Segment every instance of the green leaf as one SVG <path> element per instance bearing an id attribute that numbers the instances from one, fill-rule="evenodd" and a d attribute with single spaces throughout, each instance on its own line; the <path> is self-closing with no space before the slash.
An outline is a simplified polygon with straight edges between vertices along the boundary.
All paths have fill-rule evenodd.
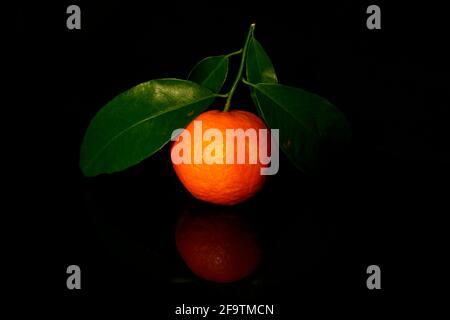
<path id="1" fill-rule="evenodd" d="M 217 56 L 208 57 L 204 59 L 197 63 L 191 71 L 188 77 L 188 80 L 195 82 L 211 90 L 216 93 L 219 93 L 226 79 L 228 71 L 229 59 L 229 55 L 223 55 Z"/>
<path id="2" fill-rule="evenodd" d="M 278 83 L 277 77 L 274 68 L 270 59 L 268 55 L 265 51 L 261 45 L 256 39 L 252 37 L 248 45 L 247 49 L 246 72 L 248 81 L 254 84 L 261 83 Z"/>
<path id="3" fill-rule="evenodd" d="M 255 102 L 264 119 L 270 128 L 278 128 L 280 136 L 280 147 L 287 156 L 296 166 L 304 172 L 314 174 L 319 172 L 322 165 L 328 161 L 327 156 L 349 142 L 351 134 L 351 130 L 343 113 L 339 111 L 336 107 L 322 97 L 297 88 L 276 84 L 261 84 L 250 84 L 256 97 Z"/>
<path id="4" fill-rule="evenodd" d="M 190 81 L 174 79 L 161 79 L 153 80 L 140 84 L 117 96 L 103 107 L 92 120 L 85 135 L 80 154 L 80 166 L 85 176 L 93 176 L 103 173 L 110 173 L 122 170 L 140 162 L 162 148 L 170 140 L 173 129 L 183 128 L 195 117 L 210 105 L 214 99 L 214 94 L 210 90 Z"/>

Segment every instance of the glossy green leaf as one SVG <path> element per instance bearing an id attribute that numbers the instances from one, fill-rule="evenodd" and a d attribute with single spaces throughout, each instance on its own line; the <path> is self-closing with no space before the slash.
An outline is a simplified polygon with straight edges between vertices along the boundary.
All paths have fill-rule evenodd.
<path id="1" fill-rule="evenodd" d="M 195 82 L 211 90 L 216 93 L 219 93 L 226 79 L 228 71 L 229 59 L 229 55 L 223 55 L 217 56 L 208 57 L 204 59 L 197 63 L 191 71 L 188 77 L 188 80 Z"/>
<path id="2" fill-rule="evenodd" d="M 307 173 L 317 173 L 324 161 L 328 151 L 350 141 L 351 131 L 344 114 L 328 101 L 319 96 L 297 88 L 276 84 L 261 84 L 251 84 L 256 98 L 255 102 L 261 114 L 269 127 L 279 129 L 280 139 L 280 147 L 287 156 L 298 168 Z"/>
<path id="3" fill-rule="evenodd" d="M 248 81 L 255 84 L 260 83 L 278 83 L 277 77 L 272 63 L 268 55 L 264 49 L 261 45 L 256 39 L 252 37 L 248 45 L 247 49 L 246 72 Z"/>
<path id="4" fill-rule="evenodd" d="M 170 139 L 174 129 L 183 128 L 195 117 L 210 105 L 214 99 L 214 93 L 209 90 L 191 81 L 174 79 L 160 79 L 142 83 L 119 95 L 109 102 L 95 115 L 88 128 L 81 147 L 80 158 L 80 166 L 85 176 L 93 176 L 103 173 L 110 173 L 119 171 L 138 163 L 163 147 Z"/>

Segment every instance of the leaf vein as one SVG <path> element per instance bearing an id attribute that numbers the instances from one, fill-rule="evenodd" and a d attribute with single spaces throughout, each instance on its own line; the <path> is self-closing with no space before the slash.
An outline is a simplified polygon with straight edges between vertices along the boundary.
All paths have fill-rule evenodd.
<path id="1" fill-rule="evenodd" d="M 207 96 L 207 97 L 190 102 L 192 103 L 182 105 L 178 105 L 168 110 L 162 111 L 145 118 L 126 128 L 121 131 L 114 136 L 102 147 L 99 150 L 84 167 L 85 168 L 89 168 L 105 149 L 113 142 L 126 132 L 143 123 L 165 114 L 181 109 L 193 104 L 212 98 L 214 96 Z"/>

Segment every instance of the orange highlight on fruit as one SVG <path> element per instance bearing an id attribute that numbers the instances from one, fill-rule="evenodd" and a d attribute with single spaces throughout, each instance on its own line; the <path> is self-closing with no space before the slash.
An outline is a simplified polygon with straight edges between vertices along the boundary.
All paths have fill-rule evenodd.
<path id="1" fill-rule="evenodd" d="M 233 205 L 244 201 L 250 198 L 258 192 L 264 184 L 266 177 L 261 174 L 261 168 L 268 166 L 268 160 L 262 158 L 259 148 L 261 139 L 265 142 L 267 154 L 270 154 L 270 135 L 266 125 L 259 117 L 252 113 L 240 110 L 234 110 L 227 112 L 212 110 L 201 114 L 188 125 L 185 130 L 194 138 L 190 140 L 190 148 L 188 156 L 189 161 L 184 162 L 174 161 L 174 154 L 183 152 L 179 145 L 183 143 L 183 134 L 172 144 L 172 163 L 177 175 L 185 187 L 194 197 L 207 202 L 224 205 Z M 230 140 L 226 138 L 232 130 L 242 132 L 263 132 L 265 136 L 261 138 L 261 134 L 248 135 L 243 139 L 233 139 L 230 145 Z M 210 137 L 205 139 L 202 132 L 219 132 L 224 138 L 216 141 Z M 198 139 L 198 124 L 200 120 L 202 130 L 201 139 Z M 243 153 L 239 150 L 244 150 L 245 156 L 245 163 L 238 160 Z M 198 159 L 204 155 L 209 155 L 209 158 Z M 183 157 L 183 153 L 178 156 Z"/>

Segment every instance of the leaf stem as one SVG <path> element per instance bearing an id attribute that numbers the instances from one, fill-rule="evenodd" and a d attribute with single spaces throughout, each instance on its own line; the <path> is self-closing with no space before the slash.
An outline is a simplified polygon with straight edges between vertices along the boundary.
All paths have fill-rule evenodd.
<path id="1" fill-rule="evenodd" d="M 231 104 L 231 100 L 238 85 L 242 77 L 243 72 L 246 59 L 247 48 L 255 27 L 255 23 L 252 23 L 250 27 L 246 40 L 245 44 L 242 50 L 241 62 L 239 68 L 238 73 L 234 81 L 225 104 L 223 111 L 226 112 L 229 110 Z"/>
<path id="2" fill-rule="evenodd" d="M 229 57 L 240 54 L 241 54 L 243 50 L 242 48 L 237 51 L 227 54 L 227 57 Z"/>
<path id="3" fill-rule="evenodd" d="M 242 78 L 242 82 L 247 85 L 251 87 L 255 87 L 255 85 L 249 82 L 244 78 Z"/>
<path id="4" fill-rule="evenodd" d="M 213 96 L 217 97 L 222 98 L 227 98 L 228 96 L 228 94 L 216 94 Z"/>

